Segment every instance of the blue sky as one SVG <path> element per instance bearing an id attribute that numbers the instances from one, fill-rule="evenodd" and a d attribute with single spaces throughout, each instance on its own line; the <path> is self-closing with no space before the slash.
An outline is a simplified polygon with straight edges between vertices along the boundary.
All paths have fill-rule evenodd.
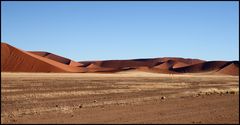
<path id="1" fill-rule="evenodd" d="M 131 59 L 140 58 L 165 57 L 173 57 L 196 58 L 207 60 L 239 60 L 239 15 L 239 2 L 164 2 L 160 1 L 156 2 L 125 1 L 74 2 L 52 2 L 48 1 L 42 2 L 8 2 L 1 2 L 1 41 L 8 43 L 18 48 L 25 50 L 47 51 L 53 53 L 78 61 L 85 60 Z"/>

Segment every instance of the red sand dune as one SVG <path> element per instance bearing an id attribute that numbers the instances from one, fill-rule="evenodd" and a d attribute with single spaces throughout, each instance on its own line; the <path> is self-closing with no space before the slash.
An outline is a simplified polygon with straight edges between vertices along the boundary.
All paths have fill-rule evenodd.
<path id="1" fill-rule="evenodd" d="M 234 61 L 232 62 L 218 71 L 217 70 L 217 74 L 222 74 L 235 75 L 239 75 L 239 62 L 238 61 Z"/>
<path id="2" fill-rule="evenodd" d="M 89 73 L 90 72 L 114 72 L 119 70 L 117 69 L 112 68 L 108 68 L 102 67 L 100 66 L 95 63 L 92 63 L 90 64 L 86 67 Z"/>
<path id="3" fill-rule="evenodd" d="M 189 65 L 189 64 L 182 62 L 176 62 L 173 66 L 172 68 L 176 68 L 185 67 Z"/>
<path id="4" fill-rule="evenodd" d="M 180 73 L 197 73 L 202 72 L 217 71 L 219 70 L 228 64 L 228 62 L 226 61 L 207 61 L 209 62 L 205 62 L 196 64 L 183 67 L 178 68 L 174 68 L 173 70 Z"/>
<path id="5" fill-rule="evenodd" d="M 157 69 L 161 69 L 159 70 L 163 69 L 167 69 L 170 70 L 176 62 L 177 61 L 170 60 L 166 60 L 168 61 L 160 62 L 155 66 L 152 68 Z"/>
<path id="6" fill-rule="evenodd" d="M 53 60 L 36 55 L 16 48 L 12 46 L 5 43 L 1 43 L 1 71 L 14 72 L 83 72 L 83 69 L 78 67 L 72 67 L 58 62 Z"/>
<path id="7" fill-rule="evenodd" d="M 90 63 L 97 62 L 96 66 L 97 65 L 103 67 L 113 68 L 117 68 L 120 69 L 126 67 L 131 67 L 135 68 L 142 67 L 146 66 L 150 68 L 155 66 L 162 62 L 170 62 L 172 61 L 177 63 L 175 64 L 179 63 L 178 66 L 179 67 L 184 66 L 182 65 L 187 65 L 199 63 L 204 62 L 204 61 L 196 59 L 190 59 L 178 58 L 170 57 L 172 58 L 163 57 L 165 58 L 158 58 L 146 59 L 142 59 L 124 60 L 112 60 L 100 61 L 96 61 L 80 62 L 81 63 Z"/>
<path id="8" fill-rule="evenodd" d="M 112 60 L 108 61 L 102 61 L 100 64 L 101 67 L 105 67 L 110 68 L 120 69 L 126 67 L 133 67 L 133 68 L 141 66 L 146 66 L 149 64 L 147 63 L 138 61 L 126 60 Z"/>
<path id="9" fill-rule="evenodd" d="M 85 61 L 77 62 L 67 58 L 50 53 L 46 52 L 38 51 L 23 51 L 5 43 L 1 43 L 1 71 L 8 72 L 115 72 L 129 70 L 137 70 L 149 72 L 166 73 L 198 73 L 211 72 L 214 74 L 235 75 L 239 75 L 239 61 L 207 61 L 196 59 L 191 59 L 172 57 L 155 58 L 143 59 L 119 60 L 92 61 Z"/>
<path id="10" fill-rule="evenodd" d="M 27 51 L 29 52 L 33 54 L 34 54 L 47 58 L 58 62 L 72 66 L 80 66 L 84 65 L 78 62 L 76 62 L 67 58 L 65 58 L 61 56 L 53 54 L 48 52 L 36 51 Z"/>
<path id="11" fill-rule="evenodd" d="M 177 61 L 178 62 L 182 62 L 190 65 L 191 64 L 195 64 L 205 62 L 204 60 L 196 59 L 183 58 L 169 57 L 164 57 L 160 59 L 161 61 L 165 62 L 169 60 Z"/>

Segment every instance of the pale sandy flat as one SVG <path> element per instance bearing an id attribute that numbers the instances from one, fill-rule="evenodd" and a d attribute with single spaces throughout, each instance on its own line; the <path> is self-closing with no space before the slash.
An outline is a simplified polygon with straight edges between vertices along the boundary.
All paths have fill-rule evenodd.
<path id="1" fill-rule="evenodd" d="M 239 123 L 239 76 L 198 74 L 184 74 L 178 75 L 141 72 L 137 71 L 126 71 L 128 72 L 110 73 L 11 73 L 7 72 L 1 73 L 1 102 L 2 106 L 1 119 L 1 123 Z M 160 99 L 164 97 L 166 99 Z"/>

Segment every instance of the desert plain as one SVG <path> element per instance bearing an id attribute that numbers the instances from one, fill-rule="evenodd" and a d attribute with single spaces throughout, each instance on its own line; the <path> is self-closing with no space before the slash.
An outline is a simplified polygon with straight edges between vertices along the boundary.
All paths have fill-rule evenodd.
<path id="1" fill-rule="evenodd" d="M 177 74 L 164 74 L 135 71 L 125 71 L 114 73 L 23 73 L 1 72 L 1 122 L 6 124 L 11 123 L 15 124 L 20 123 L 110 123 L 155 123 L 159 124 L 164 123 L 183 123 L 196 124 L 200 123 L 204 124 L 209 123 L 239 123 L 239 76 L 223 75 L 209 75 L 193 73 Z"/>
<path id="2" fill-rule="evenodd" d="M 84 123 L 155 123 L 159 124 L 163 123 L 167 124 L 174 123 L 204 124 L 213 123 L 217 124 L 228 123 L 239 124 L 239 61 L 235 60 L 231 61 L 217 60 L 209 61 L 198 59 L 175 57 L 164 57 L 120 60 L 102 60 L 76 61 L 45 51 L 25 51 L 5 43 L 1 43 L 1 123 L 5 124 L 32 123 L 44 123 L 48 124 L 53 123 L 57 124 L 64 123 L 75 123 L 79 124 Z"/>

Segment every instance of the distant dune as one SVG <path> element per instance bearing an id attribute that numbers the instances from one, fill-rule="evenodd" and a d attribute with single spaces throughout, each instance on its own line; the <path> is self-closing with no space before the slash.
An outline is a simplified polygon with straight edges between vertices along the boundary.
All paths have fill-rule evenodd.
<path id="1" fill-rule="evenodd" d="M 225 75 L 239 75 L 239 61 L 207 61 L 196 59 L 190 59 L 169 57 L 157 58 L 142 59 L 122 60 L 117 60 L 95 61 L 83 61 L 79 62 L 54 54 L 48 52 L 38 51 L 25 51 L 14 47 L 5 43 L 1 43 L 1 71 L 4 72 L 65 72 L 74 73 L 81 72 L 79 73 L 88 72 L 115 72 L 131 70 L 150 72 L 173 74 L 182 73 L 208 73 L 218 75 L 218 74 Z"/>

